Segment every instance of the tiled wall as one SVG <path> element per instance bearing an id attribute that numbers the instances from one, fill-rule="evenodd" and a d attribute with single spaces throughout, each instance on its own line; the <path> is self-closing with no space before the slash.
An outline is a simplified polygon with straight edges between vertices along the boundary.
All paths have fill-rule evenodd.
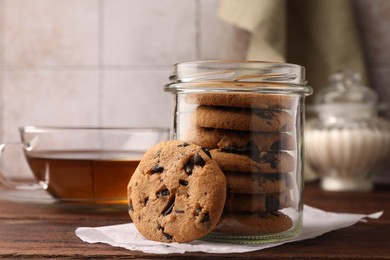
<path id="1" fill-rule="evenodd" d="M 244 59 L 248 40 L 248 34 L 215 17 L 219 0 L 4 0 L 0 1 L 0 139 L 10 141 L 18 140 L 17 126 L 30 124 L 53 125 L 126 126 L 171 126 L 171 96 L 163 91 L 163 85 L 167 83 L 172 64 L 184 61 L 204 59 Z M 390 105 L 390 0 L 353 0 L 366 53 L 371 84 L 380 94 L 381 100 Z M 385 113 L 390 119 L 390 112 Z"/>
<path id="2" fill-rule="evenodd" d="M 167 83 L 173 63 L 202 59 L 222 59 L 226 58 L 243 59 L 245 55 L 248 34 L 216 18 L 218 0 L 166 0 L 162 1 L 148 0 L 0 0 L 0 80 L 1 98 L 0 139 L 14 142 L 19 139 L 17 128 L 22 125 L 77 125 L 100 126 L 171 126 L 171 95 L 163 91 L 163 85 Z"/>

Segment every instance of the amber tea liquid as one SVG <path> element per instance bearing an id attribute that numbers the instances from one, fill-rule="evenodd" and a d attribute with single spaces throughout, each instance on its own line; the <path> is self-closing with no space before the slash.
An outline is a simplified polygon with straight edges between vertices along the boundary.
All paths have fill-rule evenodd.
<path id="1" fill-rule="evenodd" d="M 27 160 L 36 178 L 47 186 L 47 191 L 53 196 L 57 198 L 74 200 L 81 199 L 85 199 L 92 200 L 97 203 L 126 202 L 127 194 L 127 185 L 133 173 L 138 165 L 143 153 L 139 152 L 97 151 L 44 151 L 40 152 L 31 152 L 26 154 Z"/>

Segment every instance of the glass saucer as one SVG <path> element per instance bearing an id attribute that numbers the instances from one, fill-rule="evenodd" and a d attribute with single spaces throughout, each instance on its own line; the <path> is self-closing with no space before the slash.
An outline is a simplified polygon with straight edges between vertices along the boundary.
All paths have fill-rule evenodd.
<path id="1" fill-rule="evenodd" d="M 0 200 L 24 204 L 33 204 L 48 207 L 58 208 L 66 210 L 81 212 L 127 212 L 128 208 L 127 203 L 127 198 L 109 199 L 73 199 L 63 198 L 59 199 L 53 197 L 44 190 L 14 189 L 6 186 L 0 183 Z"/>

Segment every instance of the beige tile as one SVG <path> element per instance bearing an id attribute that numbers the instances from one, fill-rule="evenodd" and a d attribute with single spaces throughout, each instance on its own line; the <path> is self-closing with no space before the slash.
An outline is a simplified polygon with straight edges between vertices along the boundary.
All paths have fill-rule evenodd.
<path id="1" fill-rule="evenodd" d="M 34 71 L 8 71 L 4 76 L 3 107 L 4 121 L 3 126 L 5 140 L 18 140 L 17 127 L 24 125 L 98 125 L 98 72 L 94 71 Z"/>
<path id="2" fill-rule="evenodd" d="M 1 66 L 5 65 L 4 64 L 4 28 L 4 0 L 0 0 L 0 69 L 1 71 Z"/>
<path id="3" fill-rule="evenodd" d="M 4 24 L 3 20 L 4 16 L 3 17 L 4 5 L 4 1 L 2 0 L 0 0 L 0 142 L 4 141 L 3 140 L 3 133 L 2 129 L 3 115 L 2 110 L 3 112 L 3 104 L 2 100 L 3 100 L 2 96 L 3 90 L 3 56 L 4 52 L 3 45 L 3 30 Z"/>
<path id="4" fill-rule="evenodd" d="M 147 126 L 170 127 L 173 113 L 172 102 L 173 98 L 170 94 L 163 91 L 163 86 L 168 83 L 168 77 L 171 69 L 167 69 L 130 71 L 125 70 L 121 71 L 107 71 L 104 76 L 103 99 L 103 125 L 108 126 L 127 126 L 138 127 Z"/>
<path id="5" fill-rule="evenodd" d="M 4 87 L 3 86 L 4 78 L 4 74 L 2 69 L 0 66 L 0 142 L 3 142 L 4 133 L 3 128 L 4 107 L 3 100 L 3 92 Z"/>
<path id="6" fill-rule="evenodd" d="M 201 28 L 200 33 L 200 59 L 245 59 L 249 38 L 249 33 L 237 27 L 218 18 L 217 13 L 219 2 L 218 0 L 201 0 L 200 4 L 201 8 L 200 21 Z"/>
<path id="7" fill-rule="evenodd" d="M 195 0 L 166 0 L 162 1 L 148 0 L 104 0 L 104 41 L 103 45 L 104 51 L 104 65 L 122 66 L 129 65 L 170 65 L 177 62 L 191 60 L 195 59 L 196 55 L 195 36 L 196 38 L 195 13 Z"/>
<path id="8" fill-rule="evenodd" d="M 99 25 L 98 21 L 99 7 L 99 0 L 5 0 L 4 13 L 5 11 L 5 31 L 4 38 L 6 51 L 5 56 L 5 65 L 32 66 L 65 65 L 98 65 L 98 41 Z"/>

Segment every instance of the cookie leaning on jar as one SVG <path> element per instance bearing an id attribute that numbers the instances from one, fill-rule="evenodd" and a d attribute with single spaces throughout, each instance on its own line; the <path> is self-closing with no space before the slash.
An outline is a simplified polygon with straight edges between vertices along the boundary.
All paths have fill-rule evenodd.
<path id="1" fill-rule="evenodd" d="M 226 197 L 226 180 L 217 163 L 212 159 L 208 151 L 199 146 L 176 140 L 170 140 L 158 144 L 149 149 L 142 158 L 128 185 L 129 214 L 139 232 L 150 240 L 165 242 L 189 242 L 202 237 L 214 229 L 220 220 Z"/>
<path id="2" fill-rule="evenodd" d="M 198 105 L 193 112 L 191 120 L 192 125 L 188 130 L 184 139 L 209 149 L 213 158 L 217 162 L 227 179 L 227 200 L 221 220 L 215 231 L 235 235 L 255 235 L 281 232 L 290 229 L 293 225 L 292 220 L 280 210 L 291 206 L 291 194 L 292 182 L 290 172 L 295 171 L 295 157 L 289 151 L 295 150 L 295 141 L 291 133 L 294 128 L 294 118 L 289 112 L 289 108 L 294 104 L 293 100 L 286 96 L 267 94 L 247 94 L 212 93 L 204 94 L 192 93 L 187 95 L 187 102 Z M 241 207 L 244 197 L 247 207 Z"/>

